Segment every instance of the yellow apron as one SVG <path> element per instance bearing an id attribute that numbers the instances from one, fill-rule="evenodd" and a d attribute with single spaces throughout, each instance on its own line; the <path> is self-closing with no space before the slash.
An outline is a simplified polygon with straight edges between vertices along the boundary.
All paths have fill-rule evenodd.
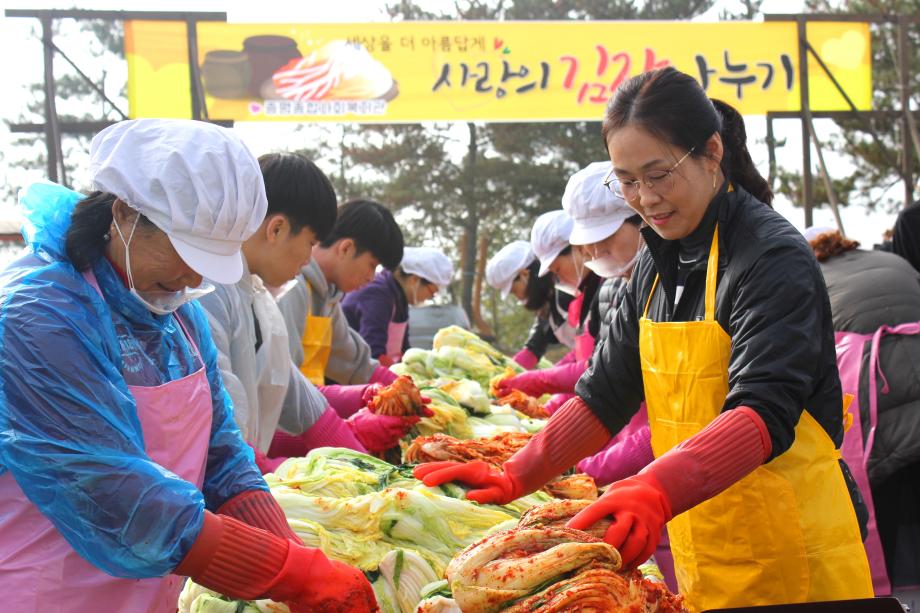
<path id="1" fill-rule="evenodd" d="M 795 430 L 795 441 L 790 449 L 717 496 L 670 520 L 668 528 L 679 587 L 691 611 L 746 606 L 872 597 L 873 593 L 868 564 L 851 500 L 838 461 L 840 454 L 824 430 L 805 409 Z M 732 342 L 714 317 L 718 262 L 718 227 L 711 243 L 706 279 L 705 320 L 686 322 L 655 322 L 648 319 L 648 309 L 658 284 L 657 276 L 640 322 L 640 358 L 654 454 L 658 457 L 701 430 L 719 415 L 728 392 L 728 367 Z"/>
<path id="2" fill-rule="evenodd" d="M 331 351 L 332 337 L 332 318 L 312 315 L 312 286 L 305 280 L 307 292 L 307 312 L 304 331 L 301 341 L 304 357 L 300 370 L 307 379 L 317 386 L 325 384 L 325 372 Z"/>

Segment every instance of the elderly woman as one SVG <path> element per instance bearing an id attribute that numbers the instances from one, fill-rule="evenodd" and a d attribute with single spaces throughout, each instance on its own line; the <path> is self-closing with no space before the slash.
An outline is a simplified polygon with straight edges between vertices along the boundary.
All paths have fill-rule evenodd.
<path id="1" fill-rule="evenodd" d="M 141 120 L 120 123 L 101 132 L 92 143 L 91 166 L 96 192 L 86 197 L 51 183 L 33 185 L 21 196 L 27 218 L 25 233 L 32 251 L 0 273 L 0 552 L 0 586 L 6 611 L 174 611 L 184 574 L 207 587 L 237 598 L 267 597 L 288 602 L 295 611 L 368 611 L 377 609 L 371 589 L 362 573 L 299 544 L 269 492 L 233 419 L 230 401 L 222 382 L 205 315 L 194 299 L 213 289 L 202 285 L 202 276 L 224 283 L 236 282 L 242 275 L 241 244 L 259 227 L 266 213 L 266 197 L 258 164 L 240 140 L 228 130 L 200 122 Z"/>

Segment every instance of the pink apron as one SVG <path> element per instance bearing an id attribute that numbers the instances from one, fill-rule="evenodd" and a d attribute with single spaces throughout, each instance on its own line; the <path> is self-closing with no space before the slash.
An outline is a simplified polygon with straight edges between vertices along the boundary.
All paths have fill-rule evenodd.
<path id="1" fill-rule="evenodd" d="M 851 394 L 854 399 L 850 407 L 853 416 L 851 429 L 846 431 L 841 449 L 842 456 L 849 466 L 866 503 L 869 515 L 867 537 L 864 544 L 872 573 L 873 585 L 876 596 L 886 596 L 892 593 L 876 523 L 874 507 L 867 471 L 867 466 L 873 446 L 878 417 L 877 394 L 877 376 L 882 375 L 883 386 L 882 393 L 888 393 L 888 386 L 879 362 L 879 347 L 882 338 L 887 335 L 911 335 L 920 334 L 920 322 L 902 324 L 895 327 L 883 326 L 872 334 L 860 334 L 848 332 L 835 333 L 838 366 L 843 392 Z M 863 445 L 862 425 L 859 402 L 859 388 L 862 357 L 866 341 L 870 343 L 869 371 L 869 431 Z"/>
<path id="2" fill-rule="evenodd" d="M 3 595 L 3 611 L 61 613 L 84 613 L 89 611 L 160 612 L 173 613 L 185 578 L 174 575 L 159 578 L 129 579 L 113 577 L 98 569 L 76 553 L 47 518 L 27 499 L 11 474 L 0 475 L 0 516 L 5 524 L 19 526 L 17 530 L 4 530 L 0 542 L 0 561 L 4 561 L 8 583 L 12 573 L 20 589 Z M 200 487 L 203 481 L 213 412 L 209 382 L 198 349 L 181 320 L 176 318 L 202 368 L 187 376 L 155 387 L 127 386 L 135 401 L 147 455 L 158 464 Z M 101 294 L 94 275 L 90 271 L 83 276 Z"/>
<path id="3" fill-rule="evenodd" d="M 582 333 L 576 333 L 574 341 L 574 351 L 576 360 L 582 362 L 587 360 L 592 357 L 595 344 L 595 339 L 587 330 L 587 319 L 582 326 Z M 579 326 L 579 319 L 584 297 L 584 293 L 580 293 L 577 297 L 570 302 L 568 310 L 568 322 L 570 326 L 577 329 Z"/>
<path id="4" fill-rule="evenodd" d="M 395 317 L 396 307 L 394 306 L 387 332 L 386 355 L 396 362 L 400 361 L 402 354 L 402 350 L 405 336 L 408 325 L 408 318 L 405 322 L 399 323 L 393 322 L 391 318 Z"/>

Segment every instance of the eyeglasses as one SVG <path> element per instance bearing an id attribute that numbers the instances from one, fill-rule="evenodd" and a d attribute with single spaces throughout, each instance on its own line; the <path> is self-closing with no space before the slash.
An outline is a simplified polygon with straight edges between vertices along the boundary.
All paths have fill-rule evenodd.
<path id="1" fill-rule="evenodd" d="M 653 170 L 644 174 L 641 180 L 623 181 L 616 178 L 613 174 L 612 168 L 602 184 L 615 195 L 630 201 L 636 200 L 639 196 L 640 183 L 644 184 L 649 189 L 662 196 L 670 192 L 674 185 L 673 171 L 696 149 L 693 147 L 668 170 Z"/>

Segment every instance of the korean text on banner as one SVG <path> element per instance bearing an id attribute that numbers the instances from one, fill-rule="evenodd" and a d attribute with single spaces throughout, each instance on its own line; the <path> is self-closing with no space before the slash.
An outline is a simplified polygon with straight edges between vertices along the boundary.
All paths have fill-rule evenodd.
<path id="1" fill-rule="evenodd" d="M 732 103 L 744 114 L 800 110 L 797 34 L 795 22 L 750 23 L 630 22 L 411 22 L 372 24 L 239 24 L 207 22 L 197 24 L 199 67 L 210 120 L 279 120 L 395 122 L 434 120 L 528 121 L 600 120 L 607 100 L 623 80 L 647 70 L 670 65 L 697 77 L 710 96 Z M 133 21 L 126 24 L 126 52 L 129 64 L 129 95 L 131 116 L 188 117 L 191 113 L 186 23 Z M 868 23 L 808 23 L 807 38 L 860 111 L 871 109 L 871 49 Z M 813 57 L 808 65 L 811 109 L 818 111 L 849 110 L 848 105 Z"/>

